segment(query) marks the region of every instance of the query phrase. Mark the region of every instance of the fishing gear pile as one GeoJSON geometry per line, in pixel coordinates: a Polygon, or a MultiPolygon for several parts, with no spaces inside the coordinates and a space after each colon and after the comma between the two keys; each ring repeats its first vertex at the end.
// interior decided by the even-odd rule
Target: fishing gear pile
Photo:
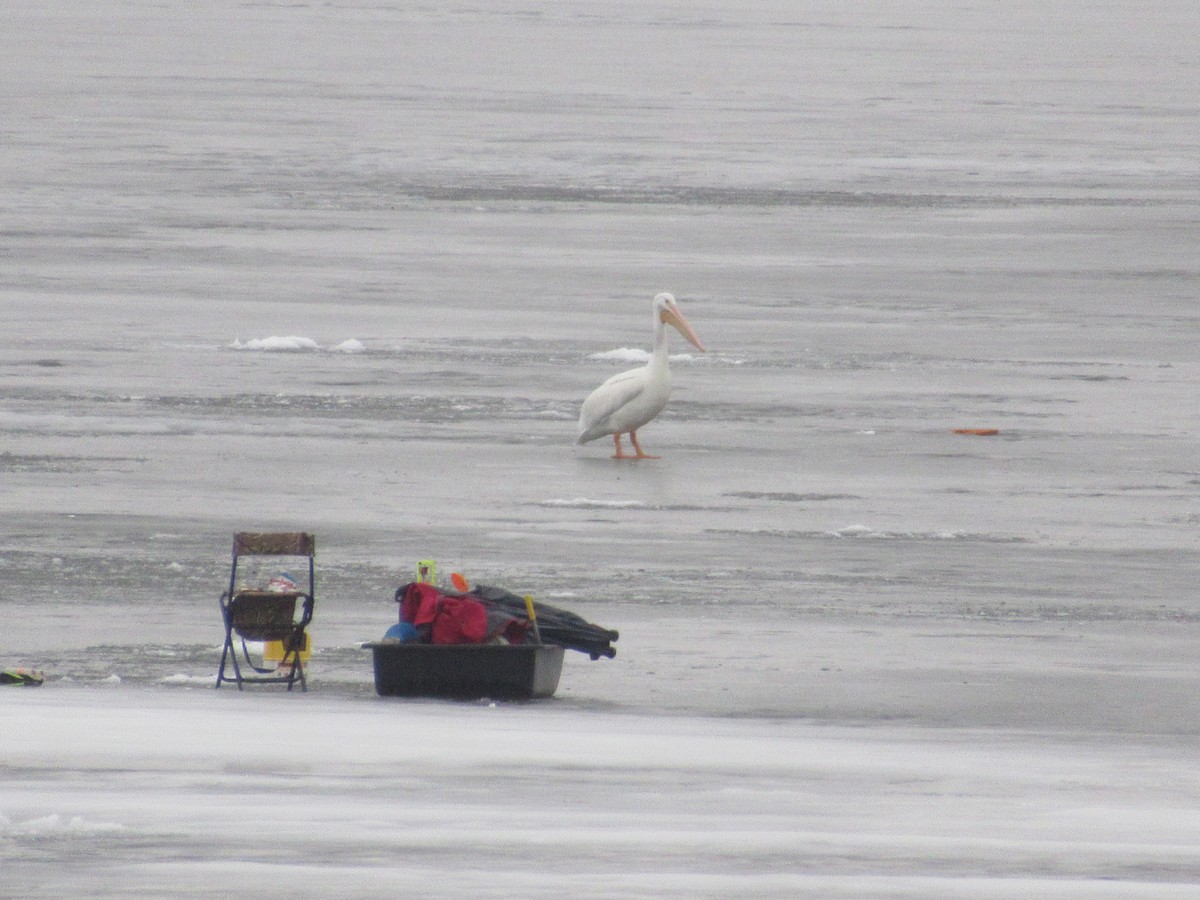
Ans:
{"type": "MultiPolygon", "coordinates": [[[[400,604],[400,623],[396,632],[402,639],[439,644],[503,642],[513,644],[532,643],[534,631],[525,599],[503,588],[479,584],[466,592],[444,590],[428,583],[412,582],[397,588],[394,599],[400,604]]],[[[611,644],[620,638],[618,632],[589,622],[572,612],[540,602],[536,604],[536,631],[541,643],[554,644],[586,654],[593,660],[616,657],[616,650],[611,644]]]]}

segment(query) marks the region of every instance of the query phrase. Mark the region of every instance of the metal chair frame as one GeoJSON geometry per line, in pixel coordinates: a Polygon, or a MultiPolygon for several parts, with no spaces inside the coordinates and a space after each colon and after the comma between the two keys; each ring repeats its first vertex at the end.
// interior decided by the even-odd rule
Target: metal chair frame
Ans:
{"type": "Polygon", "coordinates": [[[236,682],[239,692],[247,684],[286,683],[290,692],[298,679],[303,692],[307,687],[301,653],[305,645],[305,630],[312,620],[315,601],[315,536],[305,532],[240,532],[234,534],[229,588],[219,598],[225,629],[225,639],[216,684],[218,690],[223,682],[236,682]],[[308,574],[307,591],[281,591],[237,589],[239,559],[248,556],[307,556],[308,574]],[[250,656],[246,641],[282,641],[285,655],[275,670],[255,665],[250,656]],[[235,634],[240,643],[245,664],[255,675],[243,674],[235,643],[235,634]],[[296,620],[296,604],[302,600],[300,619],[296,620]],[[227,662],[232,664],[233,676],[226,675],[227,662]],[[286,668],[288,674],[277,674],[286,668]]]}

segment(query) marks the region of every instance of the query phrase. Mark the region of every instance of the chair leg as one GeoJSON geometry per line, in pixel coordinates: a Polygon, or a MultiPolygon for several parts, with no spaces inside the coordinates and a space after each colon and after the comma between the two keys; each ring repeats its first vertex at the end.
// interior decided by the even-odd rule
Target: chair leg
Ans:
{"type": "Polygon", "coordinates": [[[279,677],[262,679],[243,675],[238,658],[238,653],[232,637],[232,631],[228,631],[226,637],[215,687],[219,689],[223,682],[236,682],[239,691],[243,691],[245,682],[266,682],[286,683],[290,692],[298,679],[303,693],[307,691],[306,677],[300,653],[305,644],[304,633],[287,638],[285,642],[285,653],[276,670],[257,667],[250,658],[248,648],[245,641],[241,641],[243,654],[247,664],[252,670],[264,674],[274,671],[279,677]],[[288,666],[289,659],[291,663],[287,676],[283,677],[278,670],[288,666]],[[232,664],[233,677],[226,675],[226,666],[232,664]]]}
{"type": "Polygon", "coordinates": [[[281,668],[287,665],[290,656],[292,660],[287,682],[289,692],[292,691],[295,682],[298,677],[303,692],[307,691],[306,682],[303,663],[300,656],[300,652],[305,643],[303,632],[298,635],[294,635],[286,641],[284,656],[280,664],[281,668]]]}
{"type": "Polygon", "coordinates": [[[231,648],[230,656],[234,671],[236,684],[239,691],[244,690],[243,683],[243,678],[237,656],[236,648],[231,648]]]}
{"type": "Polygon", "coordinates": [[[225,642],[223,647],[222,656],[215,687],[219,689],[222,683],[226,681],[238,681],[240,686],[240,675],[237,668],[236,652],[233,647],[231,634],[227,632],[225,642]],[[231,660],[233,664],[235,673],[238,677],[230,678],[225,675],[227,660],[231,660]]]}

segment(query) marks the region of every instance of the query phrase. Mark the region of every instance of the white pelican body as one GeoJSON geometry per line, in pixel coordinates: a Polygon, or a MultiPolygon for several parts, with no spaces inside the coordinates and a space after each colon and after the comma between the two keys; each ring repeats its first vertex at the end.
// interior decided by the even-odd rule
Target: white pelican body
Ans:
{"type": "Polygon", "coordinates": [[[705,349],[679,309],[674,297],[668,293],[660,293],[653,299],[654,345],[650,361],[644,366],[614,375],[589,395],[580,409],[578,445],[605,435],[613,435],[616,459],[635,459],[654,458],[642,452],[635,432],[659,414],[668,402],[672,386],[668,357],[668,344],[665,325],[671,324],[691,343],[701,351],[705,349]],[[631,457],[622,452],[621,434],[629,434],[636,456],[631,457]]]}

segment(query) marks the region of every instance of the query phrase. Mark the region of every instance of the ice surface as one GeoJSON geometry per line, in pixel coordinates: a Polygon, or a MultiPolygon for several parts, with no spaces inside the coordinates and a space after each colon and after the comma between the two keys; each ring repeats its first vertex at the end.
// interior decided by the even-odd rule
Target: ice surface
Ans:
{"type": "Polygon", "coordinates": [[[351,702],[319,695],[241,694],[199,688],[168,693],[59,688],[6,701],[6,814],[0,821],[0,856],[10,897],[149,892],[219,897],[233,890],[268,896],[620,896],[927,897],[931,896],[1182,897],[1194,892],[1197,780],[1165,781],[1164,772],[1191,769],[1192,741],[1115,738],[1099,743],[1048,734],[915,729],[879,721],[861,729],[790,720],[751,720],[609,714],[541,705],[351,702]]]}
{"type": "Polygon", "coordinates": [[[8,9],[0,38],[0,310],[0,664],[45,669],[44,687],[0,690],[0,897],[263,896],[1175,897],[1200,891],[1197,644],[1200,217],[1197,5],[751,2],[739,0],[450,4],[66,1],[8,9]],[[537,705],[390,703],[373,696],[367,641],[394,622],[393,592],[422,560],[570,608],[621,633],[616,660],[568,659],[557,698],[537,705]],[[310,693],[212,691],[221,638],[218,608],[233,530],[278,528],[317,534],[319,573],[310,693]],[[616,464],[605,445],[573,446],[579,401],[613,371],[647,358],[650,297],[673,291],[710,352],[674,356],[675,396],[639,437],[659,461],[616,464]]]}

